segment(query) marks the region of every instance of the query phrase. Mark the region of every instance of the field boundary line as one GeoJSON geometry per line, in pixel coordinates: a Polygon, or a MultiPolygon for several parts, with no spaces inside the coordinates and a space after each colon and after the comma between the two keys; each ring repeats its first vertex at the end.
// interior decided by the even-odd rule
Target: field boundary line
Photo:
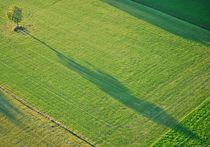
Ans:
{"type": "MultiPolygon", "coordinates": [[[[100,119],[98,119],[94,116],[84,110],[83,107],[79,106],[78,106],[75,108],[79,109],[93,118],[102,124],[104,124],[110,127],[112,127],[109,123],[104,120],[100,119]]],[[[52,91],[47,88],[42,86],[41,88],[51,93],[59,98],[64,102],[70,104],[72,103],[67,102],[66,99],[62,98],[61,95],[58,94],[52,91]]],[[[35,81],[29,79],[30,76],[26,75],[28,76],[23,76],[27,78],[24,78],[33,82],[38,86],[40,86],[40,83],[38,83],[35,81]]],[[[4,63],[3,63],[4,65],[13,70],[14,69],[10,66],[4,63]]],[[[19,75],[23,75],[21,72],[17,71],[15,72],[19,74],[19,75]]],[[[71,102],[75,102],[75,100],[71,100],[71,102]]],[[[52,60],[47,59],[50,61],[52,60]]]]}
{"type": "Polygon", "coordinates": [[[196,24],[192,22],[190,22],[180,17],[176,16],[172,14],[170,14],[159,9],[149,5],[150,4],[146,4],[139,2],[131,0],[131,2],[136,4],[137,5],[142,5],[143,6],[159,12],[165,15],[167,15],[176,19],[178,19],[178,20],[186,23],[197,27],[206,31],[210,32],[210,30],[209,30],[206,28],[200,25],[196,24]]]}
{"type": "MultiPolygon", "coordinates": [[[[194,112],[203,106],[204,104],[205,103],[209,101],[210,101],[210,97],[206,97],[206,99],[200,104],[191,111],[181,119],[180,119],[179,123],[183,121],[194,112]]],[[[150,145],[148,146],[151,147],[152,147],[159,141],[168,133],[172,130],[174,129],[170,129],[163,134],[155,141],[150,145]]]]}
{"type": "Polygon", "coordinates": [[[11,96],[19,102],[31,110],[46,118],[50,121],[54,123],[69,133],[81,140],[93,147],[96,147],[95,143],[92,143],[86,139],[85,139],[82,137],[78,135],[69,129],[63,124],[60,122],[56,120],[52,117],[47,114],[42,112],[38,110],[34,107],[29,104],[21,98],[14,94],[13,92],[6,88],[1,85],[0,86],[0,90],[4,91],[5,92],[11,96]]]}
{"type": "Polygon", "coordinates": [[[149,5],[150,4],[147,4],[135,1],[132,0],[132,2],[134,2],[138,4],[140,4],[152,9],[160,12],[168,15],[183,21],[198,27],[203,29],[207,31],[210,31],[210,30],[209,30],[206,28],[193,22],[190,22],[186,20],[185,19],[180,17],[173,14],[167,13],[169,12],[164,12],[164,11],[149,5]]]}

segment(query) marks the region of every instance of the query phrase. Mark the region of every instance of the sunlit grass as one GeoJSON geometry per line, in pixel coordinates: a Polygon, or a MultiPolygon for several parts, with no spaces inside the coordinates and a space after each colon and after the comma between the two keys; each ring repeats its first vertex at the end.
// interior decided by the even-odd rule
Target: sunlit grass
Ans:
{"type": "Polygon", "coordinates": [[[5,31],[0,32],[0,84],[8,88],[41,111],[46,113],[52,116],[70,128],[97,144],[107,146],[147,146],[151,144],[167,131],[177,125],[179,121],[207,98],[209,94],[208,81],[209,77],[208,70],[210,58],[210,48],[195,41],[182,38],[143,20],[135,17],[126,12],[112,6],[103,1],[97,0],[86,0],[86,2],[76,0],[55,2],[54,0],[47,0],[43,1],[39,0],[21,0],[1,1],[2,4],[0,24],[1,28],[6,28],[7,24],[12,24],[5,17],[6,8],[12,4],[17,4],[22,8],[25,15],[22,25],[28,30],[29,34],[11,32],[11,29],[2,29],[5,31]],[[172,118],[173,125],[166,125],[169,119],[164,119],[164,115],[167,118],[172,118]]]}

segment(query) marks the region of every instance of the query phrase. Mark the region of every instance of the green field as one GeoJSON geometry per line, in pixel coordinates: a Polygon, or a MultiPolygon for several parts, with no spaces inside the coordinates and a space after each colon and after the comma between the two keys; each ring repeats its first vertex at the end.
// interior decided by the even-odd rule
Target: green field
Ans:
{"type": "Polygon", "coordinates": [[[31,146],[29,147],[45,146],[91,146],[86,143],[73,135],[69,133],[59,126],[53,122],[52,122],[38,113],[30,109],[12,96],[1,89],[0,90],[0,103],[1,101],[0,110],[0,147],[17,146],[31,146]]]}
{"type": "MultiPolygon", "coordinates": [[[[112,1],[90,0],[83,1],[73,0],[69,1],[55,0],[0,0],[0,80],[0,85],[12,91],[17,95],[39,110],[51,116],[75,132],[91,141],[92,144],[103,146],[147,146],[153,144],[170,129],[179,134],[183,134],[187,138],[198,139],[194,136],[201,136],[186,126],[179,122],[210,96],[209,82],[210,52],[208,31],[193,25],[185,24],[183,31],[191,25],[191,30],[197,29],[192,35],[187,34],[188,37],[177,34],[156,25],[138,16],[144,12],[132,7],[124,7],[126,3],[121,3],[118,8],[112,1]],[[28,30],[24,33],[16,33],[12,32],[13,25],[5,16],[8,7],[15,4],[23,8],[25,18],[22,25],[28,30]],[[129,13],[131,8],[135,9],[135,13],[129,13]]],[[[167,18],[180,24],[178,19],[163,15],[167,18]]],[[[150,16],[155,15],[155,11],[149,10],[150,16]]]]}
{"type": "Polygon", "coordinates": [[[183,120],[183,124],[187,127],[188,127],[196,133],[199,134],[200,138],[196,139],[192,139],[183,135],[179,134],[173,130],[169,132],[162,138],[156,143],[155,142],[154,146],[184,146],[208,146],[210,141],[210,118],[210,110],[209,112],[210,104],[210,99],[207,99],[206,101],[194,111],[188,116],[183,120]]]}
{"type": "Polygon", "coordinates": [[[177,17],[186,21],[194,24],[204,28],[210,31],[210,1],[208,0],[183,0],[157,0],[132,0],[134,1],[148,6],[161,11],[170,15],[177,17]]]}
{"type": "MultiPolygon", "coordinates": [[[[176,9],[180,9],[179,6],[187,6],[183,4],[186,3],[191,4],[188,6],[192,6],[196,5],[193,3],[189,3],[189,1],[185,1],[181,3],[175,2],[178,0],[165,1],[167,0],[158,1],[154,2],[149,0],[144,2],[140,0],[138,3],[133,0],[134,1],[128,0],[102,0],[105,2],[133,16],[163,29],[169,32],[186,39],[191,40],[210,46],[210,31],[207,29],[200,27],[197,25],[193,24],[189,21],[184,19],[179,19],[179,17],[174,17],[176,16],[171,15],[163,10],[159,10],[160,6],[156,7],[156,3],[160,4],[159,5],[168,6],[168,8],[173,7],[170,9],[174,8],[175,10],[170,10],[179,12],[181,11],[177,10],[176,9]],[[172,2],[177,4],[178,5],[173,5],[171,4],[172,2]],[[150,6],[149,4],[151,4],[151,8],[150,6]]],[[[193,13],[195,13],[199,15],[198,21],[199,20],[205,20],[205,19],[209,20],[209,16],[210,6],[209,9],[203,9],[199,11],[198,10],[193,13]],[[205,14],[204,16],[199,14],[205,14]]],[[[184,10],[180,12],[183,12],[189,13],[190,11],[187,9],[182,9],[184,10]]],[[[201,3],[198,0],[197,3],[201,3]]],[[[180,16],[184,16],[181,13],[180,16]]],[[[210,22],[209,24],[206,26],[209,26],[210,22]]],[[[186,15],[189,16],[191,15],[186,15]]]]}

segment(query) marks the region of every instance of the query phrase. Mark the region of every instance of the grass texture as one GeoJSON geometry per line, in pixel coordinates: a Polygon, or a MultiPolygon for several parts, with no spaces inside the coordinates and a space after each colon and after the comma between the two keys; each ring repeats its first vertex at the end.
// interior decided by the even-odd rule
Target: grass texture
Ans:
{"type": "Polygon", "coordinates": [[[187,137],[172,130],[173,131],[170,131],[155,144],[154,146],[208,146],[210,141],[210,133],[209,129],[210,123],[210,113],[209,109],[210,105],[210,99],[207,99],[206,101],[188,116],[183,120],[183,124],[198,134],[199,138],[198,139],[194,139],[188,138],[187,137]]]}
{"type": "Polygon", "coordinates": [[[14,0],[8,1],[0,0],[0,25],[1,29],[0,36],[0,84],[11,90],[26,101],[41,111],[50,115],[71,129],[86,137],[95,144],[106,146],[146,146],[150,145],[166,132],[171,129],[195,140],[196,133],[178,122],[209,97],[209,73],[210,49],[206,42],[186,38],[161,28],[147,21],[115,7],[106,1],[92,0],[80,1],[76,0],[66,1],[44,0],[14,0]],[[15,4],[23,8],[24,18],[22,25],[28,30],[22,33],[15,33],[11,31],[13,25],[4,17],[8,7],[15,4]]]}
{"type": "Polygon", "coordinates": [[[210,1],[208,0],[192,0],[194,1],[188,0],[183,1],[181,0],[169,0],[171,1],[165,0],[158,0],[160,1],[152,0],[132,0],[134,1],[148,6],[161,11],[168,14],[184,20],[185,21],[189,22],[204,28],[210,31],[210,18],[209,20],[210,14],[210,1]]]}
{"type": "Polygon", "coordinates": [[[1,101],[0,110],[0,146],[4,147],[9,146],[29,146],[33,147],[40,146],[90,146],[84,142],[73,135],[69,133],[57,125],[46,118],[42,116],[38,113],[28,108],[28,107],[21,103],[10,95],[4,91],[0,90],[0,103],[1,101]]]}
{"type": "MultiPolygon", "coordinates": [[[[210,31],[197,25],[198,24],[193,24],[190,22],[179,18],[169,14],[165,12],[146,5],[143,3],[133,1],[129,0],[119,0],[121,1],[115,0],[102,0],[105,2],[137,18],[143,20],[152,24],[169,32],[179,36],[186,39],[191,40],[210,46],[210,31]]],[[[175,7],[175,5],[171,5],[170,2],[172,1],[168,1],[167,0],[166,5],[175,7]]],[[[157,1],[158,4],[163,4],[165,3],[161,2],[157,1]]],[[[202,12],[205,14],[210,14],[210,13],[206,12],[202,12]]],[[[203,20],[202,16],[202,14],[200,19],[199,17],[199,20],[203,20]]],[[[186,2],[179,4],[182,5],[186,2]]],[[[196,3],[200,3],[202,2],[198,2],[196,3]]],[[[186,9],[187,11],[188,13],[188,9],[186,9]]],[[[198,13],[199,15],[200,17],[200,13],[198,13]]],[[[155,3],[154,4],[156,7],[155,3]]],[[[206,9],[209,10],[210,10],[210,9],[206,9]]]]}

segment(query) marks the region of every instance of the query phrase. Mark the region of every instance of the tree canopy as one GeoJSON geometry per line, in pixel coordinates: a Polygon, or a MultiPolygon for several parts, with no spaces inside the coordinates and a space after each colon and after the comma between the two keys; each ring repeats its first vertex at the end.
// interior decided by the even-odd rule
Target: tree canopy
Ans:
{"type": "Polygon", "coordinates": [[[19,25],[19,24],[22,20],[23,16],[22,13],[22,9],[16,6],[14,6],[10,8],[7,14],[7,15],[9,19],[17,24],[18,27],[19,25]]]}

